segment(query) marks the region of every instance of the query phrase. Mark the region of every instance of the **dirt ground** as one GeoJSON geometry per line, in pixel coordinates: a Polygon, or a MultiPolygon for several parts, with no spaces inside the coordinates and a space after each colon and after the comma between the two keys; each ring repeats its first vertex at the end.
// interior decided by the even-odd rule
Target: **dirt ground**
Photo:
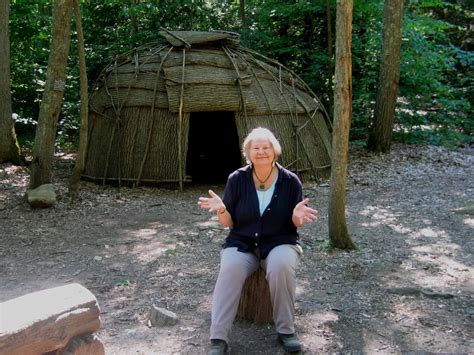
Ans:
{"type": "MultiPolygon", "coordinates": [[[[452,150],[437,147],[395,145],[389,155],[371,155],[360,148],[352,146],[347,193],[347,221],[350,233],[359,250],[351,252],[340,251],[328,252],[327,212],[329,191],[328,184],[305,184],[304,191],[320,214],[320,221],[300,229],[304,253],[298,272],[297,303],[297,329],[307,354],[348,352],[381,353],[421,352],[426,353],[472,353],[474,349],[474,257],[474,216],[453,210],[474,205],[474,152],[472,148],[452,150]]],[[[213,215],[198,208],[197,199],[211,187],[221,194],[224,186],[190,186],[182,193],[165,189],[104,187],[83,181],[79,200],[73,205],[66,198],[68,178],[72,167],[71,155],[59,155],[55,168],[53,182],[57,188],[58,202],[50,209],[34,210],[25,202],[24,195],[28,180],[28,168],[0,164],[0,302],[34,291],[75,282],[82,284],[96,295],[101,309],[102,329],[100,333],[108,354],[203,354],[207,351],[211,296],[218,268],[220,245],[226,233],[217,223],[213,215]],[[179,317],[178,325],[169,327],[149,327],[147,317],[152,304],[174,311],[179,317]]],[[[231,354],[284,354],[275,339],[273,326],[257,326],[238,320],[231,336],[231,354]]]]}

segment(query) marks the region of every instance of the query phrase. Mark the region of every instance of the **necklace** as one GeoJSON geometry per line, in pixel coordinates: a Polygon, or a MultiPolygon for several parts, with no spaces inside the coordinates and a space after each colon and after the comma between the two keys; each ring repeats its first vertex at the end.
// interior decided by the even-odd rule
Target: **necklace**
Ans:
{"type": "Polygon", "coordinates": [[[265,183],[270,177],[273,171],[273,165],[272,168],[268,176],[262,181],[257,175],[255,170],[253,170],[253,172],[256,178],[259,182],[259,188],[260,190],[264,190],[265,188],[265,183]]]}

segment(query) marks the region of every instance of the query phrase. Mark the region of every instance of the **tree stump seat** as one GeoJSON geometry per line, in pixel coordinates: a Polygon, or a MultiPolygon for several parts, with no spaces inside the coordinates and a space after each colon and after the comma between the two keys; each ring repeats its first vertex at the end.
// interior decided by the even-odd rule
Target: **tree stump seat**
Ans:
{"type": "Polygon", "coordinates": [[[269,288],[266,278],[266,274],[263,268],[259,267],[245,282],[242,291],[238,311],[237,318],[239,319],[251,321],[259,325],[273,323],[273,314],[269,288]]]}
{"type": "Polygon", "coordinates": [[[0,354],[19,355],[34,355],[38,354],[59,355],[104,355],[104,347],[101,341],[94,333],[100,329],[100,310],[96,298],[89,290],[78,284],[69,284],[64,286],[48,289],[32,293],[0,303],[0,354]]]}

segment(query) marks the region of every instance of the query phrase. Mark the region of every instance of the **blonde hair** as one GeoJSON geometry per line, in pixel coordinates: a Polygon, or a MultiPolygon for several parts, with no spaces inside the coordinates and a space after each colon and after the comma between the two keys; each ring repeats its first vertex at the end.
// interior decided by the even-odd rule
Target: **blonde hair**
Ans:
{"type": "Polygon", "coordinates": [[[251,163],[250,158],[250,146],[253,141],[259,139],[264,139],[269,141],[274,151],[275,155],[275,160],[277,160],[283,151],[279,142],[275,136],[269,129],[261,127],[257,127],[252,130],[247,136],[244,141],[242,147],[242,153],[247,163],[249,164],[251,163]]]}

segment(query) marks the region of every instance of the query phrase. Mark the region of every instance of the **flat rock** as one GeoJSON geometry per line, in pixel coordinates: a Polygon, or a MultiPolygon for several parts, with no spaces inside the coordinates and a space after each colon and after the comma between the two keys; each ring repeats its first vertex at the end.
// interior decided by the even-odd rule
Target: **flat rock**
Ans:
{"type": "Polygon", "coordinates": [[[157,326],[155,327],[164,326],[171,326],[177,324],[178,320],[177,315],[174,313],[168,310],[153,305],[150,311],[149,318],[150,321],[152,326],[157,326]]]}
{"type": "Polygon", "coordinates": [[[27,198],[28,202],[32,208],[47,208],[51,207],[55,204],[56,200],[56,196],[55,189],[53,184],[44,184],[34,189],[27,190],[27,198]]]}

